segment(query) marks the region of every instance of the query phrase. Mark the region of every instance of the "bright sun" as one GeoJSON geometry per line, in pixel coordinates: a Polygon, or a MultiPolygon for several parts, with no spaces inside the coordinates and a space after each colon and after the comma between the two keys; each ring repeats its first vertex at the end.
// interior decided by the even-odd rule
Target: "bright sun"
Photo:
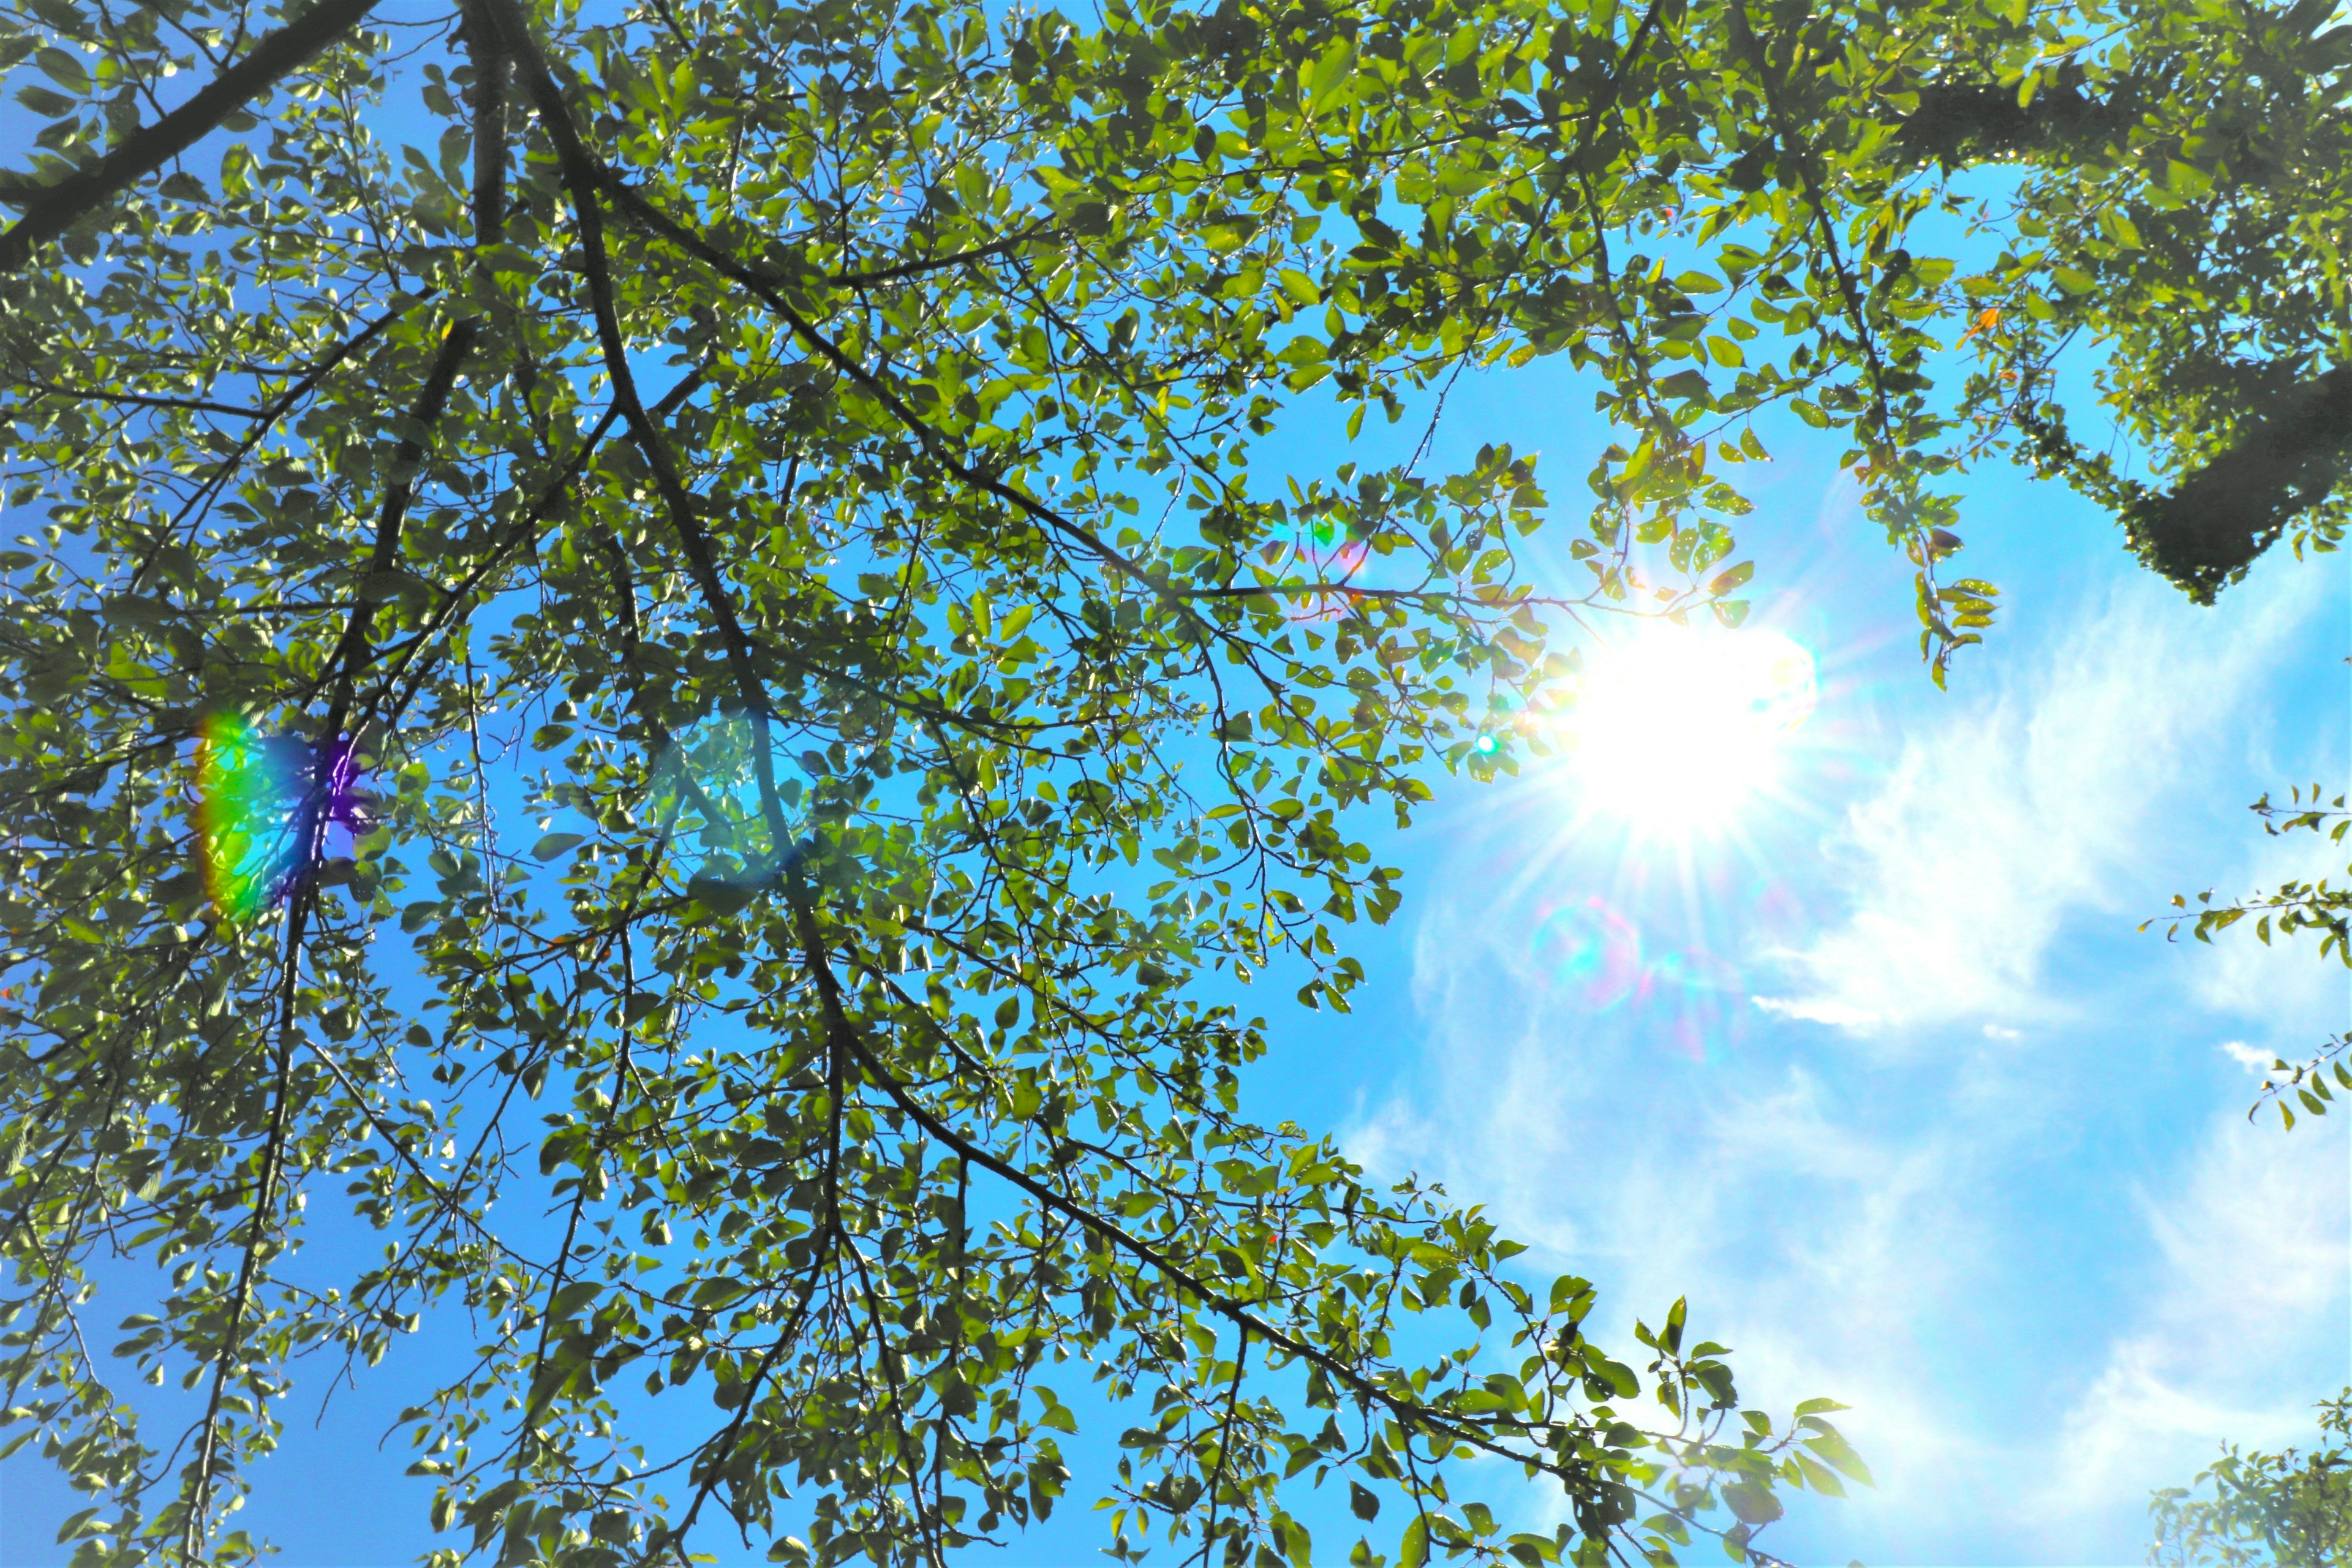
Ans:
{"type": "Polygon", "coordinates": [[[1721,826],[1746,797],[1773,784],[1782,742],[1812,712],[1816,696],[1815,661],[1804,648],[1780,633],[1759,627],[1736,631],[1658,625],[1617,641],[1589,665],[1574,708],[1562,717],[1586,803],[1647,833],[1679,835],[1721,826]]]}

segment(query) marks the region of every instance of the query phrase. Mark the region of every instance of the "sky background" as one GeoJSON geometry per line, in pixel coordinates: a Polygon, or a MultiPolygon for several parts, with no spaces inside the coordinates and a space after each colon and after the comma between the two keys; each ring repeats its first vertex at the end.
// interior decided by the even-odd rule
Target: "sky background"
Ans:
{"type": "MultiPolygon", "coordinates": [[[[1880,1483],[1846,1502],[1803,1505],[1765,1543],[1799,1562],[1926,1565],[2139,1563],[2149,1489],[2187,1481],[2225,1439],[2277,1447],[2310,1432],[2309,1405],[2351,1382],[2352,1158],[2341,1116],[2285,1131],[2244,1115],[2273,1054],[2298,1060],[2352,1012],[2344,970],[2234,931],[2210,948],[2134,929],[2181,890],[2235,893],[2329,868],[2313,838],[2265,838],[2245,806],[2263,792],[2346,777],[2347,587],[2342,557],[2299,564],[2282,552],[2205,610],[2136,567],[2105,519],[2063,489],[1988,468],[1969,480],[1964,568],[2003,586],[2002,623],[1937,693],[1919,669],[1906,565],[1863,520],[1831,453],[1786,441],[1744,536],[1759,560],[1757,618],[1811,647],[1822,672],[1820,706],[1728,836],[1684,845],[1633,840],[1562,772],[1454,797],[1412,848],[1416,879],[1393,962],[1367,963],[1389,991],[1336,1035],[1360,1052],[1344,1139],[1374,1167],[1433,1173],[1536,1247],[1529,1271],[1584,1273],[1629,1317],[1689,1295],[1694,1329],[1732,1345],[1744,1394],[1769,1408],[1827,1394],[1880,1483]]],[[[1530,418],[1503,397],[1462,422],[1530,418]]]]}
{"type": "MultiPolygon", "coordinates": [[[[1761,1542],[1796,1562],[1904,1567],[2138,1563],[2150,1489],[2186,1481],[2227,1440],[2274,1447],[2309,1433],[2311,1403],[2352,1382],[2352,1147],[2343,1114],[2282,1131],[2244,1115],[2273,1053],[2296,1059],[2348,1022],[2352,987],[2305,943],[2266,951],[2242,930],[2210,948],[2134,929],[2181,890],[2238,892],[2332,868],[2317,840],[2265,838],[2246,804],[2298,782],[2343,788],[2352,732],[2344,660],[2352,642],[2347,559],[2273,556],[2204,610],[2133,563],[2110,522],[2063,489],[1990,468],[1967,479],[1964,568],[2003,587],[2001,623],[1937,692],[1918,664],[1908,567],[1863,519],[1830,445],[1790,428],[1751,480],[1755,620],[1805,645],[1821,669],[1820,704],[1727,834],[1682,842],[1632,835],[1564,768],[1445,790],[1412,833],[1377,842],[1408,877],[1402,911],[1353,943],[1371,978],[1349,1016],[1300,1014],[1278,974],[1244,1000],[1273,1022],[1276,1050],[1254,1076],[1257,1114],[1332,1130],[1375,1171],[1432,1174],[1532,1245],[1527,1273],[1580,1272],[1601,1287],[1605,1341],[1687,1294],[1694,1332],[1728,1343],[1748,1401],[1771,1409],[1829,1394],[1880,1484],[1843,1502],[1801,1501],[1761,1542]]],[[[399,1440],[376,1447],[405,1380],[428,1368],[431,1331],[314,1425],[299,1417],[246,1522],[283,1541],[282,1568],[379,1568],[434,1545],[399,1440]]],[[[1598,428],[1565,371],[1544,363],[1457,388],[1428,465],[1451,469],[1486,440],[1541,451],[1560,515],[1547,546],[1564,555],[1598,428]]],[[[51,1564],[70,1497],[29,1453],[0,1464],[0,1564],[51,1564]]],[[[993,1561],[1012,1568],[1085,1564],[1101,1539],[1082,1505],[993,1561]]],[[[1328,472],[1336,447],[1265,447],[1261,463],[1328,472]]],[[[1489,1486],[1548,1525],[1553,1500],[1496,1478],[1489,1486]]]]}

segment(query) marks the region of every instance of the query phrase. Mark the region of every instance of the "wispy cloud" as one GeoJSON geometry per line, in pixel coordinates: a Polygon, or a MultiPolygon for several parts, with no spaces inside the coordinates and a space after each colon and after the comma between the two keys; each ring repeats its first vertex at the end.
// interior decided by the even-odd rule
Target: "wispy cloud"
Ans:
{"type": "Polygon", "coordinates": [[[1895,1031],[1969,1017],[2022,1018],[2064,1012],[2067,1003],[2041,984],[2045,953],[2067,920],[2087,910],[2116,912],[2161,903],[2147,870],[2170,868],[2150,824],[2158,808],[2213,776],[2213,751],[2226,737],[2243,746],[2250,706],[2276,677],[2281,651],[2336,590],[2328,574],[2273,574],[2218,612],[2188,616],[2159,584],[2134,582],[2038,659],[1977,668],[1982,695],[1960,695],[1960,709],[1906,741],[1884,788],[1853,807],[1827,847],[1851,892],[1845,920],[1785,956],[1796,994],[1758,999],[1773,1012],[1853,1030],[1895,1031]]]}
{"type": "Polygon", "coordinates": [[[1829,996],[1793,998],[1758,994],[1751,998],[1754,1005],[1767,1013],[1793,1020],[1858,1030],[1869,1028],[1884,1021],[1881,1013],[1829,996]]]}
{"type": "MultiPolygon", "coordinates": [[[[1432,1069],[1379,1109],[1349,1139],[1353,1152],[1384,1171],[1413,1167],[1445,1180],[1458,1197],[1485,1204],[1508,1233],[1534,1243],[1533,1268],[1576,1272],[1601,1283],[1615,1334],[1686,1293],[1695,1331],[1730,1344],[1745,1397],[1768,1410],[1825,1394],[1854,1407],[1842,1421],[1877,1472],[1879,1491],[1835,1507],[1820,1526],[1839,1539],[1833,1560],[1903,1561],[1868,1549],[1927,1539],[1990,1503],[2003,1447],[1976,1418],[1982,1398],[1950,1373],[1954,1342],[1985,1342],[1980,1304],[2004,1272],[2004,1174],[2025,1163],[2042,1118],[1984,1087],[1989,1058],[1963,1092],[1916,1093],[1889,1083],[1857,1093],[1796,1062],[1761,1072],[1704,1068],[1711,1084],[1696,1093],[1688,1065],[1644,1047],[1638,1026],[1596,1028],[1546,1008],[1540,990],[1507,984],[1516,948],[1476,925],[1467,906],[1433,914],[1422,955],[1432,1069]],[[1937,1107],[1929,1118],[1896,1109],[1905,1102],[1937,1107]]],[[[1556,1500],[1533,1494],[1527,1503],[1534,1523],[1556,1500]]]]}
{"type": "Polygon", "coordinates": [[[2352,1173],[2340,1117],[2286,1134],[2228,1110],[2216,1117],[2176,1192],[2139,1194],[2141,1216],[2162,1258],[2153,1286],[2127,1307],[2090,1384],[2063,1415],[2044,1477],[2029,1501],[2053,1549],[2081,1551],[2111,1531],[2118,1503],[2140,1501],[2151,1487],[2185,1484],[2217,1455],[2216,1434],[2250,1447],[2307,1443],[2314,1430],[2310,1405],[2352,1381],[2344,1331],[2352,1264],[2352,1173]]]}
{"type": "MultiPolygon", "coordinates": [[[[1879,1474],[1877,1492],[1791,1517],[1774,1546],[1803,1558],[1896,1564],[2137,1561],[2148,1489],[2188,1480],[2220,1440],[2291,1441],[2315,1399],[2346,1381],[2352,1206],[2341,1117],[2286,1135],[2243,1121],[2243,1081],[2219,1070],[2341,1017],[2347,988],[2309,954],[2236,942],[2185,952],[2129,930],[2179,888],[2296,875],[2239,809],[2284,658],[2310,652],[2314,613],[2341,596],[2338,576],[2274,574],[2213,614],[2190,614],[2153,584],[2127,584],[2005,674],[1990,661],[1972,672],[1977,694],[1907,707],[1893,764],[1838,820],[1827,855],[1806,868],[1802,901],[1835,916],[1767,954],[1790,983],[1755,987],[1748,1042],[1701,1065],[1660,1048],[1658,1017],[1580,1006],[1528,948],[1528,889],[1465,881],[1427,905],[1414,956],[1423,1063],[1353,1129],[1351,1147],[1381,1169],[1421,1168],[1538,1247],[1533,1261],[1594,1278],[1624,1319],[1690,1295],[1695,1329],[1734,1345],[1743,1392],[1768,1406],[1824,1393],[1855,1407],[1841,1420],[1879,1474]]],[[[2259,763],[2307,770],[2341,732],[2307,726],[2259,763]]]]}

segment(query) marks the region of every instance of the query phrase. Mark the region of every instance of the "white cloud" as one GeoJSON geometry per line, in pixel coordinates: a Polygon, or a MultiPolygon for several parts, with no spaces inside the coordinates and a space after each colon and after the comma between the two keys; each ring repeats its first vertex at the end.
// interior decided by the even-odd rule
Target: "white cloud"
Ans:
{"type": "Polygon", "coordinates": [[[2096,1373],[2061,1422],[2045,1482],[2032,1500],[2053,1546],[2063,1551],[2095,1537],[2119,1499],[2141,1499],[2153,1487],[2184,1484],[2217,1454],[2217,1433],[2247,1447],[2307,1442],[2313,1430],[2310,1404],[2352,1381],[2344,1334],[2352,1254],[2352,1174],[2341,1117],[2305,1125],[2291,1135],[2229,1110],[2217,1116],[2178,1193],[2141,1198],[2142,1215],[2163,1260],[2155,1286],[2108,1347],[2096,1373]]]}
{"type": "Polygon", "coordinates": [[[2276,1058],[2274,1053],[2252,1047],[2241,1040],[2230,1040],[2220,1043],[2220,1050],[2249,1069],[2258,1072],[2266,1072],[2276,1058]]]}
{"type": "MultiPolygon", "coordinates": [[[[1614,1338],[1687,1293],[1694,1331],[1727,1343],[1748,1404],[1781,1413],[1799,1399],[1827,1394],[1853,1407],[1837,1418],[1880,1482],[1843,1502],[1801,1504],[1771,1545],[1803,1561],[2077,1563],[2136,1561],[2149,1489],[2188,1481],[2221,1441],[2284,1443],[2307,1426],[2307,1404],[2352,1377],[2344,1362],[2351,1215],[2341,1121],[2285,1137],[2231,1102],[2179,1129],[2162,1162],[2124,1169],[2068,1142],[2085,1108],[2047,1099],[2040,1052],[2030,1074],[1999,1038],[1974,1050],[1906,1056],[1863,1075],[1792,1061],[1715,1064],[1687,1098],[1689,1065],[1647,1047],[1637,1020],[1620,1028],[1558,1005],[1523,963],[1507,912],[1465,902],[1432,910],[1416,956],[1430,1065],[1345,1139],[1378,1172],[1419,1168],[1533,1247],[1531,1269],[1573,1271],[1599,1282],[1614,1338]]],[[[1546,1523],[1556,1499],[1528,1496],[1528,1523],[1546,1523]]],[[[2053,1050],[2096,1048],[2061,1033],[2053,1050]]]]}
{"type": "Polygon", "coordinates": [[[2070,917],[2088,910],[2117,914],[2162,906],[2168,859],[2150,826],[2158,808],[2221,775],[2235,779],[2259,694],[2277,680],[2277,660],[2310,616],[2338,592],[2330,573],[2276,574],[2244,586],[2217,610],[2189,614],[2164,584],[2136,580],[2040,660],[1980,665],[1969,673],[1982,695],[1959,694],[1960,709],[1915,727],[1882,790],[1852,809],[1826,847],[1851,882],[1853,900],[1844,922],[1784,956],[1802,991],[1765,1004],[1777,1012],[1862,1032],[1881,1032],[1991,1014],[2028,1020],[2066,1011],[2041,983],[2043,956],[2070,917]]]}
{"type": "MultiPolygon", "coordinates": [[[[2004,1266],[2000,1215],[1987,1188],[2023,1155],[2042,1121],[2004,1096],[1899,1093],[1895,1098],[1939,1110],[1932,1119],[1904,1115],[1878,1098],[1846,1095],[1801,1064],[1760,1075],[1728,1074],[1701,1100],[1678,1103],[1668,1087],[1684,1066],[1643,1048],[1637,1030],[1582,1029],[1549,1006],[1540,988],[1507,983],[1516,950],[1459,907],[1433,911],[1418,954],[1433,1070],[1391,1100],[1347,1139],[1351,1153],[1386,1173],[1414,1166],[1487,1209],[1507,1234],[1534,1244],[1532,1269],[1574,1271],[1603,1286],[1607,1332],[1630,1348],[1630,1319],[1655,1321],[1675,1296],[1689,1296],[1693,1332],[1735,1346],[1732,1363],[1748,1404],[1781,1414],[1800,1399],[1826,1394],[1854,1408],[1838,1420],[1872,1464],[1880,1489],[1812,1510],[1841,1543],[1853,1531],[1923,1535],[1970,1518],[1991,1499],[1967,1488],[2002,1465],[2000,1447],[1953,1414],[1939,1363],[1956,1305],[1979,1300],[2004,1266]]],[[[1529,1496],[1530,1523],[1548,1526],[1554,1498],[1529,1496]]],[[[1844,1562],[1853,1547],[1820,1553],[1844,1562]]]]}
{"type": "Polygon", "coordinates": [[[1827,998],[1804,999],[1770,996],[1757,994],[1750,999],[1756,1006],[1769,1013],[1800,1021],[1811,1022],[1852,1029],[1866,1029],[1883,1022],[1881,1014],[1827,998]]]}
{"type": "MultiPolygon", "coordinates": [[[[2128,933],[2140,916],[2232,867],[2231,887],[2296,875],[2244,817],[2237,790],[2270,740],[2268,691],[2341,582],[2310,572],[2254,582],[2217,612],[2189,612],[2158,584],[2129,584],[2009,676],[1990,660],[1937,709],[1906,704],[1897,760],[1805,873],[1801,895],[1840,911],[1824,933],[1781,938],[1791,981],[1749,995],[1755,1038],[1696,1065],[1661,1048],[1662,1016],[1580,1005],[1528,947],[1528,907],[1547,890],[1515,874],[1473,878],[1427,906],[1414,952],[1424,1063],[1347,1139],[1378,1170],[1418,1167],[1538,1247],[1530,1261],[1593,1278],[1624,1322],[1688,1293],[1694,1331],[1731,1344],[1743,1394],[1767,1409],[1824,1394],[1855,1407],[1838,1420],[1877,1471],[1879,1490],[1795,1513],[1769,1545],[1801,1559],[1896,1563],[2137,1561],[2149,1488],[2188,1481],[2222,1439],[2275,1445],[2306,1431],[2309,1402],[2352,1379],[2346,1359],[2352,1223],[2342,1115],[2288,1136],[2244,1122],[2242,1079],[2222,1087],[2210,1042],[2241,1061],[2342,1018],[2346,990],[2309,955],[2243,942],[2174,947],[2128,933]],[[1870,1052],[1820,1054],[1822,1036],[1791,1021],[1870,1037],[1870,1052]],[[2255,1021],[2213,1023],[2179,1038],[2179,1023],[2216,1012],[2255,1021]]],[[[2342,748],[2341,726],[2308,723],[2285,740],[2285,769],[2312,767],[2308,746],[2342,748]]],[[[1543,878],[1606,887],[1565,856],[1543,878]]]]}

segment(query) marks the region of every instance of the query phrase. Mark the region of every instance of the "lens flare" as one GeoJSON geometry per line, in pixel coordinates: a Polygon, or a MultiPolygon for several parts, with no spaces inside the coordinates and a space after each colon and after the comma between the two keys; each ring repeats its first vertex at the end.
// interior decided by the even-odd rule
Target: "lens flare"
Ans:
{"type": "Polygon", "coordinates": [[[1693,1060],[1705,1060],[1710,1046],[1728,1042],[1739,1026],[1744,989],[1736,970],[1705,952],[1660,945],[1646,940],[1641,926],[1598,897],[1549,908],[1538,919],[1532,936],[1537,966],[1557,994],[1591,1012],[1635,1011],[1665,1045],[1693,1060]]]}
{"type": "Polygon", "coordinates": [[[1328,515],[1293,520],[1286,538],[1276,542],[1277,567],[1310,583],[1331,584],[1314,593],[1294,595],[1284,612],[1291,621],[1305,624],[1336,620],[1343,615],[1355,595],[1345,584],[1362,568],[1370,554],[1369,544],[1348,537],[1339,521],[1328,515]]]}
{"type": "Polygon", "coordinates": [[[698,722],[667,745],[655,769],[650,802],[654,819],[667,831],[673,860],[690,879],[743,887],[764,882],[782,868],[783,855],[808,820],[814,784],[807,770],[783,752],[776,726],[771,726],[769,744],[770,776],[782,816],[783,840],[780,845],[765,807],[758,768],[760,726],[744,715],[719,715],[698,722]]]}
{"type": "Polygon", "coordinates": [[[199,728],[197,824],[208,892],[215,907],[233,919],[249,919],[283,900],[313,868],[323,850],[326,827],[338,825],[355,836],[364,827],[355,752],[347,740],[320,749],[296,737],[264,734],[241,715],[222,712],[206,719],[199,728]]]}
{"type": "Polygon", "coordinates": [[[1811,716],[1818,698],[1814,660],[1803,647],[1779,632],[1760,628],[1731,631],[1659,626],[1610,647],[1591,665],[1565,726],[1588,802],[1653,832],[1685,832],[1721,825],[1746,797],[1772,784],[1784,740],[1811,716]]]}

